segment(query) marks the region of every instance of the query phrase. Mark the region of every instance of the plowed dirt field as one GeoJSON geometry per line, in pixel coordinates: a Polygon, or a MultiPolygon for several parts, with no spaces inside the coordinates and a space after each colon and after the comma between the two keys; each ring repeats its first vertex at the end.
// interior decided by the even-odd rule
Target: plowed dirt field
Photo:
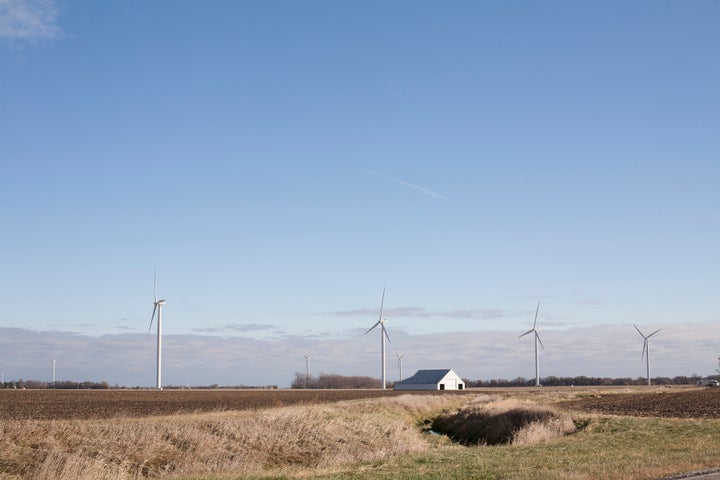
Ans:
{"type": "MultiPolygon", "coordinates": [[[[214,411],[251,410],[301,404],[323,403],[357,399],[399,395],[410,393],[376,390],[279,390],[15,390],[0,390],[0,419],[73,419],[152,416],[214,411]]],[[[650,393],[610,393],[594,392],[583,398],[557,403],[563,408],[606,414],[653,417],[700,418],[720,418],[720,389],[715,388],[657,391],[650,393]]],[[[479,391],[466,390],[455,394],[473,394],[479,391]]],[[[433,392],[415,392],[426,395],[433,392]]],[[[509,390],[503,390],[502,394],[509,394],[509,390]]]]}
{"type": "Polygon", "coordinates": [[[559,403],[560,407],[605,414],[648,417],[689,418],[720,418],[720,388],[705,388],[701,389],[680,390],[652,393],[629,393],[595,394],[585,398],[559,403]]]}
{"type": "MultiPolygon", "coordinates": [[[[321,403],[404,394],[409,393],[377,390],[166,390],[162,391],[150,390],[0,390],[0,419],[71,419],[152,416],[214,411],[249,410],[301,404],[321,403]]],[[[427,394],[432,392],[417,392],[427,394]]]]}

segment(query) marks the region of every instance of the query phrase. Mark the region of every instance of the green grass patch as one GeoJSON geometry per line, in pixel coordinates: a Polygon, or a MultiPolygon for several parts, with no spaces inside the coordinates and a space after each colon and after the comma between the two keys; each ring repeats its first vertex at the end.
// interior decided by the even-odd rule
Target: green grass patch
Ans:
{"type": "MultiPolygon", "coordinates": [[[[720,420],[690,420],[620,417],[588,417],[581,420],[585,428],[572,435],[551,442],[525,446],[517,445],[465,447],[438,441],[431,451],[392,459],[388,461],[349,466],[332,472],[298,472],[293,477],[309,477],[323,479],[438,479],[444,480],[477,479],[577,479],[610,480],[655,479],[684,472],[719,467],[717,453],[720,443],[720,420]]],[[[271,476],[263,478],[284,478],[271,476]]]]}

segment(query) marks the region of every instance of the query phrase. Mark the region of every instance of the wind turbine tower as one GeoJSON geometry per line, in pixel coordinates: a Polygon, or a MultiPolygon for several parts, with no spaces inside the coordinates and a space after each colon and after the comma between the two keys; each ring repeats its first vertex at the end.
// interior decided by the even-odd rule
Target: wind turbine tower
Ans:
{"type": "Polygon", "coordinates": [[[306,368],[305,385],[306,387],[310,377],[310,356],[311,350],[308,350],[306,355],[305,353],[304,355],[306,362],[306,368]]]}
{"type": "Polygon", "coordinates": [[[537,319],[539,308],[539,301],[538,303],[534,319],[533,328],[522,334],[518,338],[522,337],[531,333],[534,333],[535,340],[534,344],[535,360],[535,386],[540,386],[539,359],[539,354],[538,343],[544,350],[544,346],[539,336],[537,324],[537,319]]]}
{"type": "Polygon", "coordinates": [[[56,376],[56,360],[54,359],[53,358],[51,363],[52,365],[52,382],[53,388],[55,388],[56,376]]]}
{"type": "Polygon", "coordinates": [[[162,390],[161,375],[162,342],[162,308],[165,304],[165,299],[158,300],[157,295],[157,288],[156,275],[154,272],[154,300],[153,305],[154,305],[148,332],[148,337],[149,337],[153,321],[155,317],[155,313],[157,312],[157,361],[156,384],[156,389],[162,390]]]}
{"type": "Polygon", "coordinates": [[[651,384],[650,371],[649,348],[649,344],[648,339],[652,336],[659,332],[662,329],[659,329],[648,335],[644,335],[636,325],[633,325],[638,332],[644,339],[643,348],[641,356],[641,362],[644,356],[645,357],[646,363],[646,367],[647,385],[650,386],[651,384]]]}
{"type": "Polygon", "coordinates": [[[385,340],[391,341],[390,340],[385,327],[387,319],[383,317],[383,309],[385,292],[384,288],[381,300],[379,320],[365,332],[365,335],[380,325],[381,347],[381,366],[382,372],[381,376],[382,385],[382,389],[386,389],[386,353],[385,340]]]}
{"type": "Polygon", "coordinates": [[[396,352],[396,356],[398,361],[399,377],[399,381],[403,381],[403,377],[402,360],[405,354],[400,354],[396,352]]]}

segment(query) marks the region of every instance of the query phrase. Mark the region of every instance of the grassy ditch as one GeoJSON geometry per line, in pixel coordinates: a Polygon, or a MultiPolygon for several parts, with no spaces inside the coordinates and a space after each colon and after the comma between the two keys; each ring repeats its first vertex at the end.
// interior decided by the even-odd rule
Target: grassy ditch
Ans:
{"type": "Polygon", "coordinates": [[[686,472],[719,467],[717,453],[720,446],[720,420],[698,420],[595,416],[580,418],[583,428],[575,433],[555,440],[525,445],[513,444],[507,445],[465,447],[449,441],[438,441],[435,447],[429,451],[393,458],[383,462],[370,462],[322,474],[314,473],[308,477],[323,479],[372,479],[457,480],[464,479],[487,480],[511,479],[604,480],[651,480],[686,472]]]}
{"type": "Polygon", "coordinates": [[[478,401],[457,410],[441,414],[432,421],[432,430],[446,435],[454,441],[467,446],[514,444],[531,444],[558,438],[576,431],[576,427],[571,416],[556,409],[529,402],[512,399],[493,399],[489,397],[483,401],[478,401]]]}
{"type": "Polygon", "coordinates": [[[605,416],[545,408],[558,398],[543,392],[530,401],[526,395],[520,398],[494,395],[459,396],[451,395],[417,395],[276,408],[264,410],[94,420],[0,420],[0,480],[31,479],[124,480],[150,478],[200,480],[320,478],[325,479],[600,479],[655,479],[677,473],[719,466],[716,453],[720,447],[720,420],[691,420],[605,416]],[[486,440],[473,440],[462,446],[446,437],[423,433],[433,420],[444,415],[474,415],[473,419],[503,417],[503,411],[516,420],[501,436],[511,443],[493,446],[486,440]],[[568,435],[568,421],[581,428],[568,435]],[[517,421],[517,411],[524,412],[517,421]]]}
{"type": "Polygon", "coordinates": [[[468,398],[450,395],[409,395],[378,399],[347,401],[334,404],[314,404],[253,411],[206,413],[138,418],[119,418],[88,420],[0,420],[0,479],[101,479],[126,480],[142,478],[188,478],[199,475],[209,478],[231,472],[234,476],[313,469],[332,469],[343,465],[375,461],[426,451],[429,444],[417,425],[422,419],[435,416],[443,409],[457,406],[468,398]]]}

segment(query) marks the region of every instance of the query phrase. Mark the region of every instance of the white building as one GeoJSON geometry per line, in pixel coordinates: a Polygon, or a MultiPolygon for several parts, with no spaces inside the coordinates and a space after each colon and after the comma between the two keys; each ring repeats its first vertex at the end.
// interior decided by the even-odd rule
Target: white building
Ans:
{"type": "Polygon", "coordinates": [[[430,370],[418,370],[416,374],[402,381],[395,383],[394,390],[462,390],[466,387],[463,381],[452,369],[434,369],[430,370]]]}

